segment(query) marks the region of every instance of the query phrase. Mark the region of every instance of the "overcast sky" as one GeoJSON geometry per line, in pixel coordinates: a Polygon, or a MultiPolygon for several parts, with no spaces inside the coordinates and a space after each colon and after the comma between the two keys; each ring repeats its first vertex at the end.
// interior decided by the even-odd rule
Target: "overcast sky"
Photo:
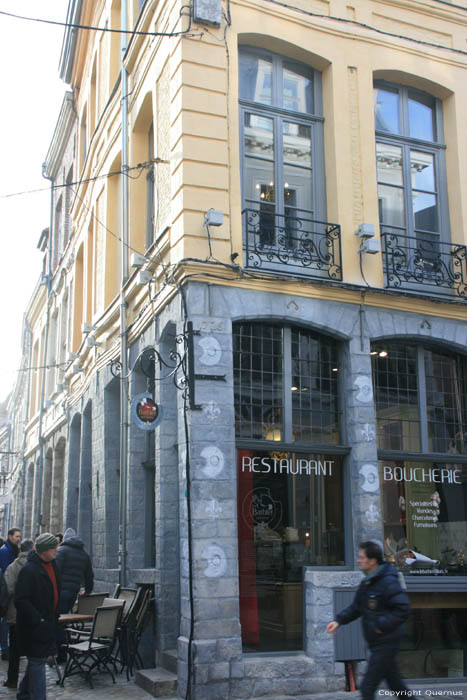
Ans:
{"type": "MultiPolygon", "coordinates": [[[[0,345],[0,401],[4,400],[14,386],[21,359],[21,337],[23,313],[31,297],[40,274],[42,255],[36,248],[41,231],[49,225],[49,183],[41,176],[41,165],[46,156],[67,86],[59,79],[58,70],[64,27],[50,25],[11,18],[0,14],[1,37],[0,56],[2,94],[0,116],[1,159],[0,178],[0,223],[1,227],[0,260],[0,287],[2,334],[0,345]],[[4,195],[42,187],[44,192],[8,197],[4,195]]],[[[68,0],[0,0],[0,11],[9,12],[31,17],[65,21],[68,0]]]]}

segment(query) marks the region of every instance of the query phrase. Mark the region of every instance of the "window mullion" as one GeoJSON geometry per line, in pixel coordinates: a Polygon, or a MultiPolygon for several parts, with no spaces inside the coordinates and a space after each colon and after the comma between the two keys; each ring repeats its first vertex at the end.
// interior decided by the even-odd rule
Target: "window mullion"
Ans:
{"type": "Polygon", "coordinates": [[[425,372],[425,360],[424,356],[425,352],[423,347],[419,346],[417,350],[417,378],[418,386],[419,408],[420,432],[421,452],[428,452],[428,424],[427,401],[426,379],[425,372]]]}
{"type": "Polygon", "coordinates": [[[406,145],[402,145],[403,174],[404,192],[405,216],[405,224],[407,235],[414,235],[414,222],[413,211],[412,190],[412,186],[410,164],[410,146],[406,145]]]}
{"type": "Polygon", "coordinates": [[[275,185],[276,213],[280,216],[277,220],[277,225],[281,226],[282,219],[281,216],[284,215],[284,198],[283,194],[284,186],[283,187],[284,180],[283,149],[282,118],[275,118],[275,142],[276,146],[275,161],[275,176],[276,180],[275,185]]]}
{"type": "Polygon", "coordinates": [[[282,419],[282,430],[284,442],[292,442],[292,393],[291,389],[293,380],[292,373],[292,356],[291,329],[286,327],[283,331],[283,379],[282,383],[283,397],[283,405],[284,409],[282,419]]]}

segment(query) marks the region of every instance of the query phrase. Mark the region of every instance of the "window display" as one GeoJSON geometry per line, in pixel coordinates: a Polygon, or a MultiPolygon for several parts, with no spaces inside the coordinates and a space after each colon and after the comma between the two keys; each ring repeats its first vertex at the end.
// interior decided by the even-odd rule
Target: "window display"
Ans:
{"type": "Polygon", "coordinates": [[[465,558],[467,543],[467,464],[434,463],[381,460],[379,466],[384,534],[385,558],[392,562],[406,575],[467,575],[467,568],[465,558]]]}

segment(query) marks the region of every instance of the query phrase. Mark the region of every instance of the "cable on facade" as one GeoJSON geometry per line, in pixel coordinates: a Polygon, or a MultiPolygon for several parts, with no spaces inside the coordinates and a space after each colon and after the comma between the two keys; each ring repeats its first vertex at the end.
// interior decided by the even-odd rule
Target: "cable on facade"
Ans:
{"type": "Polygon", "coordinates": [[[50,24],[67,28],[76,29],[122,34],[128,34],[155,37],[160,37],[191,36],[189,33],[190,29],[177,32],[148,32],[133,30],[125,30],[106,27],[98,27],[89,25],[85,25],[41,18],[28,17],[0,10],[0,15],[7,16],[16,19],[40,23],[50,24]]]}
{"type": "Polygon", "coordinates": [[[326,15],[312,12],[296,6],[291,5],[281,0],[264,0],[267,2],[284,7],[288,9],[293,10],[305,15],[321,19],[335,21],[360,27],[375,32],[379,34],[409,41],[415,43],[463,55],[467,55],[467,51],[437,44],[418,39],[404,35],[386,31],[365,23],[356,20],[330,15],[326,15]]]}
{"type": "MultiPolygon", "coordinates": [[[[79,186],[84,183],[94,182],[100,179],[108,178],[117,175],[125,174],[129,176],[127,172],[135,170],[141,170],[141,171],[150,167],[154,164],[168,164],[170,162],[159,158],[155,158],[143,163],[139,163],[134,166],[129,166],[125,169],[117,170],[87,178],[85,178],[75,181],[52,186],[54,191],[77,185],[79,186]]],[[[0,199],[4,199],[28,194],[32,194],[40,192],[48,191],[51,189],[46,187],[0,195],[0,199]]],[[[136,177],[131,179],[137,179],[140,175],[136,177]]]]}

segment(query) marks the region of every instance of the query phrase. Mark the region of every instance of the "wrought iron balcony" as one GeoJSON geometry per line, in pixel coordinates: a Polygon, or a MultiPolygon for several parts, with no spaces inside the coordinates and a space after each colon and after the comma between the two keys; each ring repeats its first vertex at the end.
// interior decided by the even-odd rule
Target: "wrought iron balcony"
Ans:
{"type": "Polygon", "coordinates": [[[432,236],[429,240],[426,234],[414,237],[407,236],[399,232],[383,230],[381,234],[383,253],[383,267],[385,275],[385,287],[449,297],[467,301],[467,257],[465,245],[441,242],[432,236]]]}
{"type": "Polygon", "coordinates": [[[278,272],[282,274],[288,270],[292,273],[311,277],[336,280],[340,281],[342,277],[341,248],[341,233],[339,225],[310,219],[300,216],[280,215],[270,212],[251,208],[243,210],[244,224],[244,244],[246,252],[246,267],[278,272]]]}

